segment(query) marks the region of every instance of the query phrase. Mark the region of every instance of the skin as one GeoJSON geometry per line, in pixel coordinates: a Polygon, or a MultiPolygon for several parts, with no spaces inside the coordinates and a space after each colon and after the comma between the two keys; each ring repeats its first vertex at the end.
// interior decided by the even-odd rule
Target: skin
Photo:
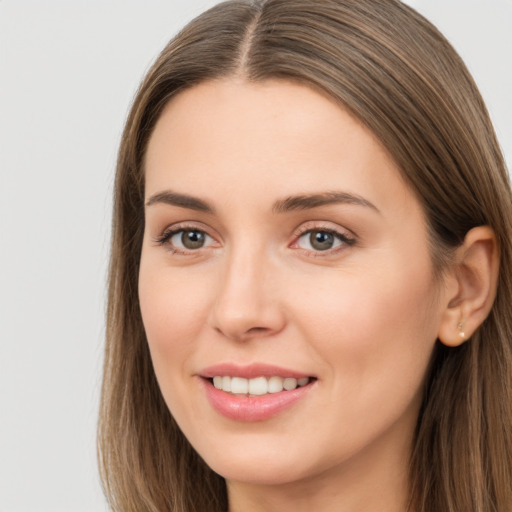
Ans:
{"type": "Polygon", "coordinates": [[[426,371],[436,338],[443,327],[457,344],[459,314],[454,312],[464,300],[457,279],[434,280],[424,215],[417,199],[402,179],[396,165],[370,131],[331,100],[304,86],[277,80],[252,85],[238,78],[202,84],[177,95],[164,110],[150,139],[146,159],[146,226],[142,250],[139,284],[141,310],[157,378],[167,405],[188,439],[205,461],[227,480],[231,512],[283,511],[396,512],[406,509],[408,459],[426,371]],[[293,406],[267,421],[242,423],[223,417],[208,403],[199,374],[206,367],[225,362],[243,365],[258,362],[289,368],[318,378],[308,394],[293,406]],[[289,197],[334,191],[349,193],[374,205],[333,203],[313,208],[275,212],[274,204],[289,197]],[[337,239],[333,250],[319,251],[310,245],[308,230],[335,230],[353,242],[337,239]],[[168,228],[205,232],[205,245],[197,249],[180,249],[181,233],[161,243],[168,228]],[[212,212],[158,201],[157,195],[168,191],[198,198],[211,206],[212,212]]]}

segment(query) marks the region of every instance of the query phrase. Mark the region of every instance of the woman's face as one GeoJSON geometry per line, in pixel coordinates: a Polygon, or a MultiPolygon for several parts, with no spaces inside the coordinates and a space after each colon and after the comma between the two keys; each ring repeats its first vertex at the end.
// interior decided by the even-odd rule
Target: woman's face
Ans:
{"type": "Polygon", "coordinates": [[[354,470],[361,472],[404,470],[420,403],[422,385],[442,315],[444,291],[434,280],[424,216],[416,198],[401,178],[397,166],[369,130],[326,97],[304,86],[280,81],[251,84],[235,79],[205,83],[180,94],[165,108],[150,139],[146,160],[146,222],[141,261],[139,287],[142,315],[156,375],[166,403],[187,438],[208,464],[228,480],[258,483],[285,483],[354,470]]]}

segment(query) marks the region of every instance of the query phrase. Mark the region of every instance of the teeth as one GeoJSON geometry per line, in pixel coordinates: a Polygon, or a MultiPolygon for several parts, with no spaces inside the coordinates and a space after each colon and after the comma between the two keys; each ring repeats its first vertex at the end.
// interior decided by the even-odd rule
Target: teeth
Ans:
{"type": "Polygon", "coordinates": [[[293,378],[285,378],[283,382],[283,388],[288,391],[295,389],[297,386],[297,379],[293,378]]]}
{"type": "Polygon", "coordinates": [[[271,393],[281,392],[283,389],[283,379],[279,377],[271,377],[268,381],[268,392],[271,393]]]}
{"type": "Polygon", "coordinates": [[[260,377],[258,378],[253,378],[248,381],[248,391],[250,395],[265,395],[268,391],[268,383],[266,377],[260,377]]]}
{"type": "Polygon", "coordinates": [[[230,392],[231,390],[231,379],[229,376],[226,376],[222,377],[222,389],[225,391],[230,392]]]}
{"type": "MultiPolygon", "coordinates": [[[[249,382],[247,379],[238,377],[232,377],[231,380],[231,390],[230,388],[231,393],[236,394],[247,394],[249,390],[249,382]]],[[[225,376],[224,379],[226,378],[225,376]]]]}
{"type": "Polygon", "coordinates": [[[288,377],[284,378],[277,376],[273,376],[269,378],[263,377],[259,377],[248,379],[239,377],[221,376],[215,376],[213,379],[213,384],[215,388],[235,394],[258,396],[264,395],[268,393],[277,393],[283,391],[290,391],[309,383],[310,379],[306,377],[298,379],[288,377]]]}

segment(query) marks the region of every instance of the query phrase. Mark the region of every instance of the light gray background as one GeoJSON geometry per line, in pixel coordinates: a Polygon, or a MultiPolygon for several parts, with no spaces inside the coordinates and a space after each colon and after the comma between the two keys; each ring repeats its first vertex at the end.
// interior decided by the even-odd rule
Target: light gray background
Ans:
{"type": "MultiPolygon", "coordinates": [[[[0,512],[78,512],[106,510],[97,477],[94,441],[102,356],[104,299],[113,174],[116,151],[127,110],[138,83],[157,53],[182,25],[205,8],[217,3],[212,0],[131,1],[127,0],[50,1],[0,0],[0,512]]],[[[485,97],[510,167],[512,152],[512,0],[409,0],[447,35],[469,65],[485,97]]]]}

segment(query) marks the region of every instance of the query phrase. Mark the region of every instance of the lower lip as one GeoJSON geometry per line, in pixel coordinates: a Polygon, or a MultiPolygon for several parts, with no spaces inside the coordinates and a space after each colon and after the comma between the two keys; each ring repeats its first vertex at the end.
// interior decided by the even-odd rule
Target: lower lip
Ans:
{"type": "Polygon", "coordinates": [[[271,393],[259,396],[249,396],[235,395],[218,389],[214,387],[210,380],[202,379],[208,400],[215,410],[224,416],[230,419],[243,422],[255,422],[267,420],[281,413],[306,396],[311,389],[313,382],[290,391],[284,391],[276,393],[271,393]]]}

